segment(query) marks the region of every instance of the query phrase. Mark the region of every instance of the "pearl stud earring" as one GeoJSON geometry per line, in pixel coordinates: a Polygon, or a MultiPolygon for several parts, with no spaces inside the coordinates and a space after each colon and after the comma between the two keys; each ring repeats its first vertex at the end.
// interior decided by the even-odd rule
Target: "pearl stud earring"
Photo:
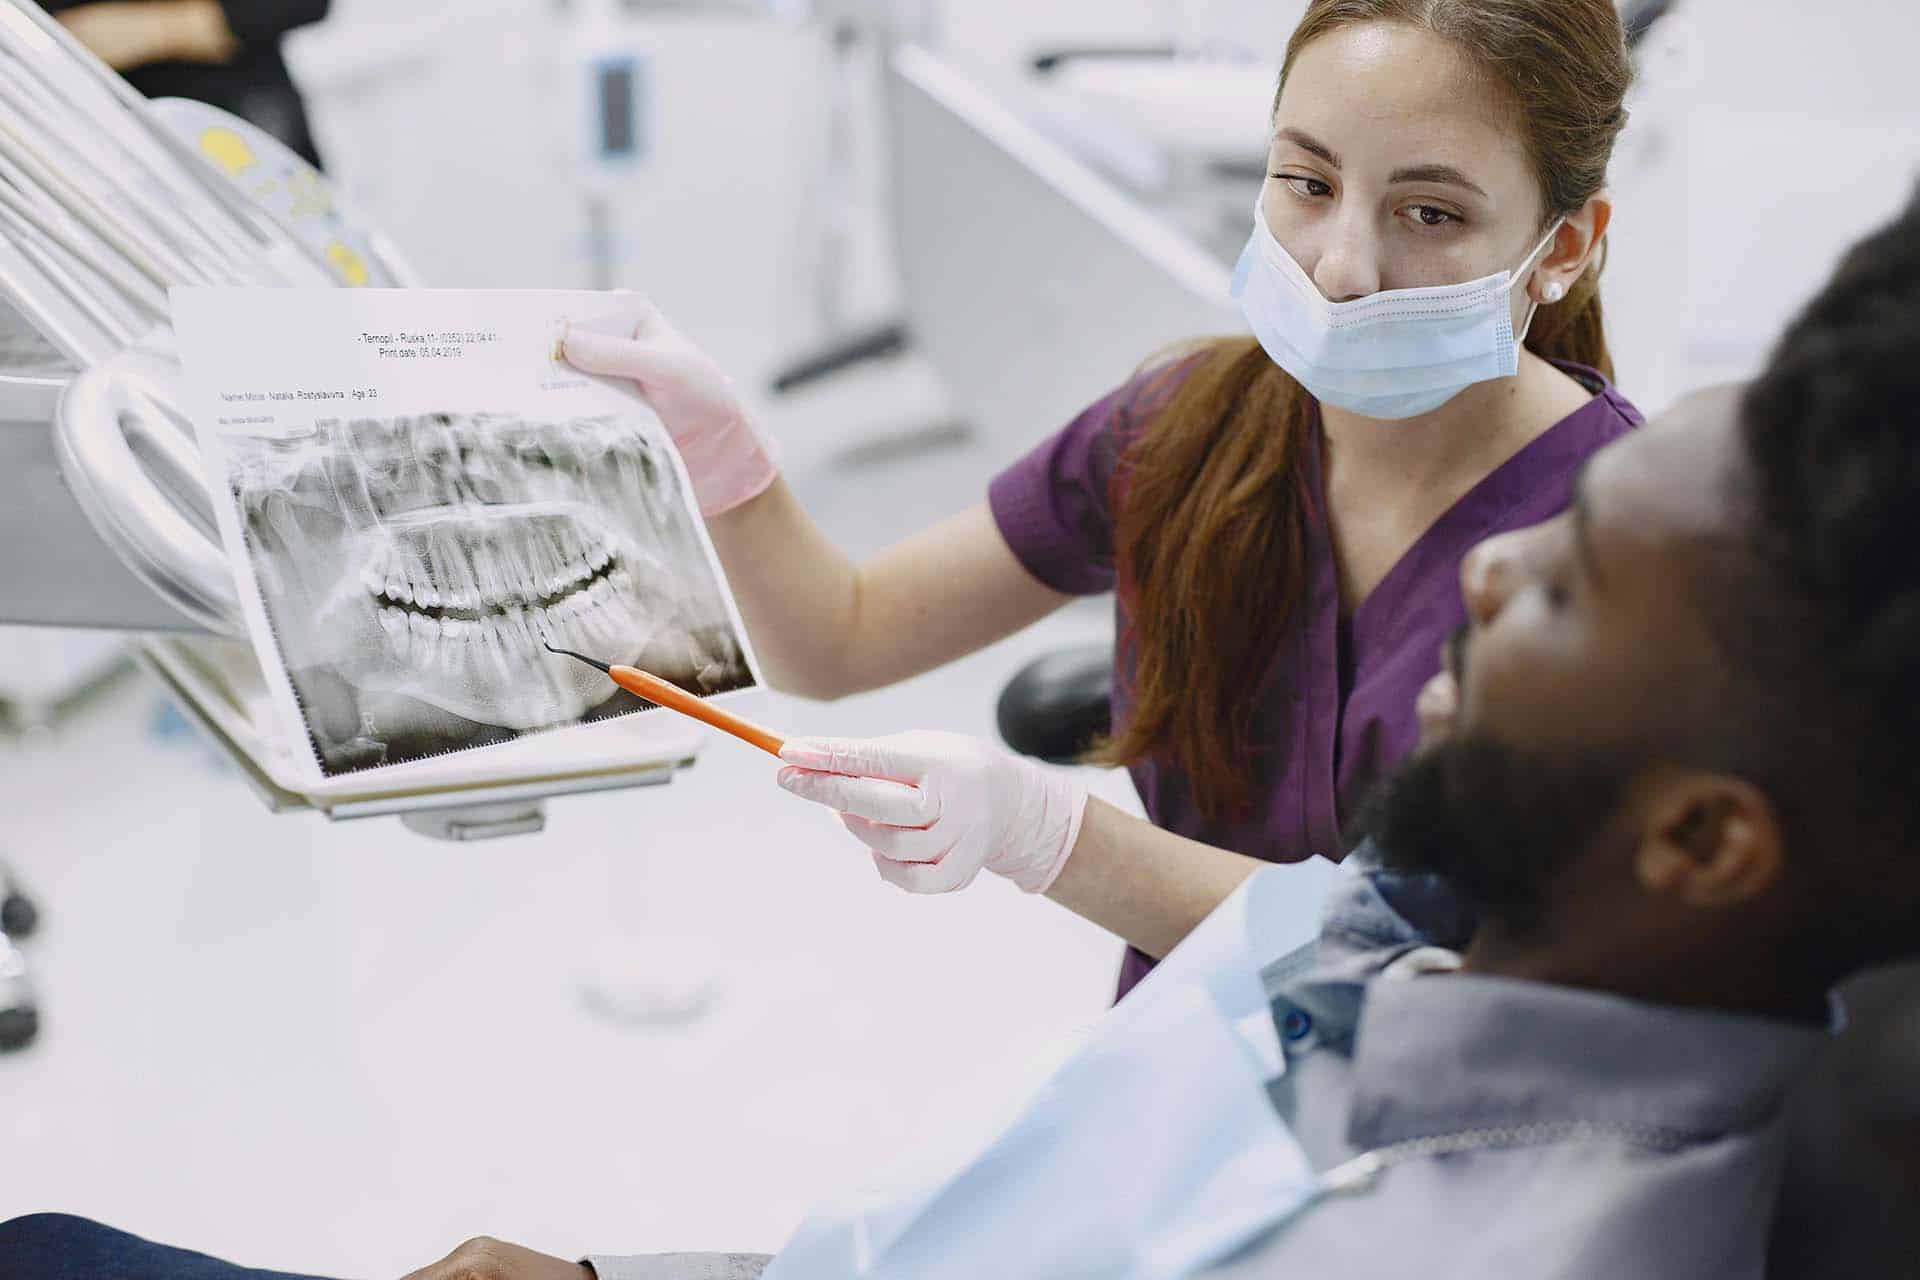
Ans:
{"type": "Polygon", "coordinates": [[[1565,286],[1557,281],[1546,283],[1543,289],[1543,298],[1545,303],[1549,304],[1558,303],[1565,295],[1565,286]]]}

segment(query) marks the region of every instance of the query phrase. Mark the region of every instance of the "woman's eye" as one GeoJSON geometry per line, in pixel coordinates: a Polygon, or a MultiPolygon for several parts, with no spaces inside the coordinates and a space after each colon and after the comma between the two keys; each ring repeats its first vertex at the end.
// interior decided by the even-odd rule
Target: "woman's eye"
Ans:
{"type": "Polygon", "coordinates": [[[1409,205],[1409,211],[1420,225],[1428,227],[1437,227],[1460,221],[1457,216],[1446,210],[1431,205],[1409,205]]]}
{"type": "Polygon", "coordinates": [[[1304,197],[1322,197],[1331,194],[1331,186],[1317,178],[1279,173],[1275,173],[1273,177],[1285,183],[1296,195],[1304,197]]]}

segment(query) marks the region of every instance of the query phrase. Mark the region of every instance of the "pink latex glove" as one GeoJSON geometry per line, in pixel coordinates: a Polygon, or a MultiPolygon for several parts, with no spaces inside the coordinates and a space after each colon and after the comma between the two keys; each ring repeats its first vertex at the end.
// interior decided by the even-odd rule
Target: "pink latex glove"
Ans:
{"type": "Polygon", "coordinates": [[[702,514],[710,518],[739,506],[768,489],[778,473],[769,451],[750,423],[728,378],[704,352],[678,332],[652,303],[641,303],[645,310],[630,336],[612,336],[581,325],[569,326],[562,341],[562,353],[569,362],[586,373],[630,379],[664,423],[684,461],[702,514]]]}
{"type": "Polygon", "coordinates": [[[1005,877],[1027,892],[1044,892],[1058,876],[1076,842],[1088,799],[1087,789],[1069,774],[1052,770],[981,741],[951,733],[914,732],[873,739],[797,738],[786,741],[778,784],[794,794],[838,810],[847,829],[867,845],[884,880],[915,893],[949,893],[969,885],[983,868],[1005,877]]]}

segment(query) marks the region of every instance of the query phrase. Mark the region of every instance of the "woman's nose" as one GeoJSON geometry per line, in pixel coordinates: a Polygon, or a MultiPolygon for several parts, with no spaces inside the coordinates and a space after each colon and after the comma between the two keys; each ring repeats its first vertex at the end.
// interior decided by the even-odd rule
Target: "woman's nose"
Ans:
{"type": "Polygon", "coordinates": [[[1330,229],[1312,272],[1314,283],[1324,297],[1333,302],[1341,302],[1371,295],[1380,289],[1378,257],[1371,233],[1366,227],[1337,222],[1330,229]]]}
{"type": "Polygon", "coordinates": [[[1519,576],[1519,559],[1524,530],[1497,535],[1478,544],[1463,559],[1461,567],[1462,595],[1469,621],[1476,626],[1486,625],[1496,617],[1513,590],[1519,576]]]}

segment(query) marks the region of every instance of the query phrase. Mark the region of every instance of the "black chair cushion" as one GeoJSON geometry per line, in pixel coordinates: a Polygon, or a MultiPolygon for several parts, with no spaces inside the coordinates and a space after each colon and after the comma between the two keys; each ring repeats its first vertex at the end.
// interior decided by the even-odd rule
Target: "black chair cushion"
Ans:
{"type": "Polygon", "coordinates": [[[1028,663],[1003,688],[997,707],[998,728],[1005,743],[1017,752],[1056,763],[1070,763],[1110,730],[1113,652],[1110,643],[1078,647],[1049,654],[1028,663]]]}

